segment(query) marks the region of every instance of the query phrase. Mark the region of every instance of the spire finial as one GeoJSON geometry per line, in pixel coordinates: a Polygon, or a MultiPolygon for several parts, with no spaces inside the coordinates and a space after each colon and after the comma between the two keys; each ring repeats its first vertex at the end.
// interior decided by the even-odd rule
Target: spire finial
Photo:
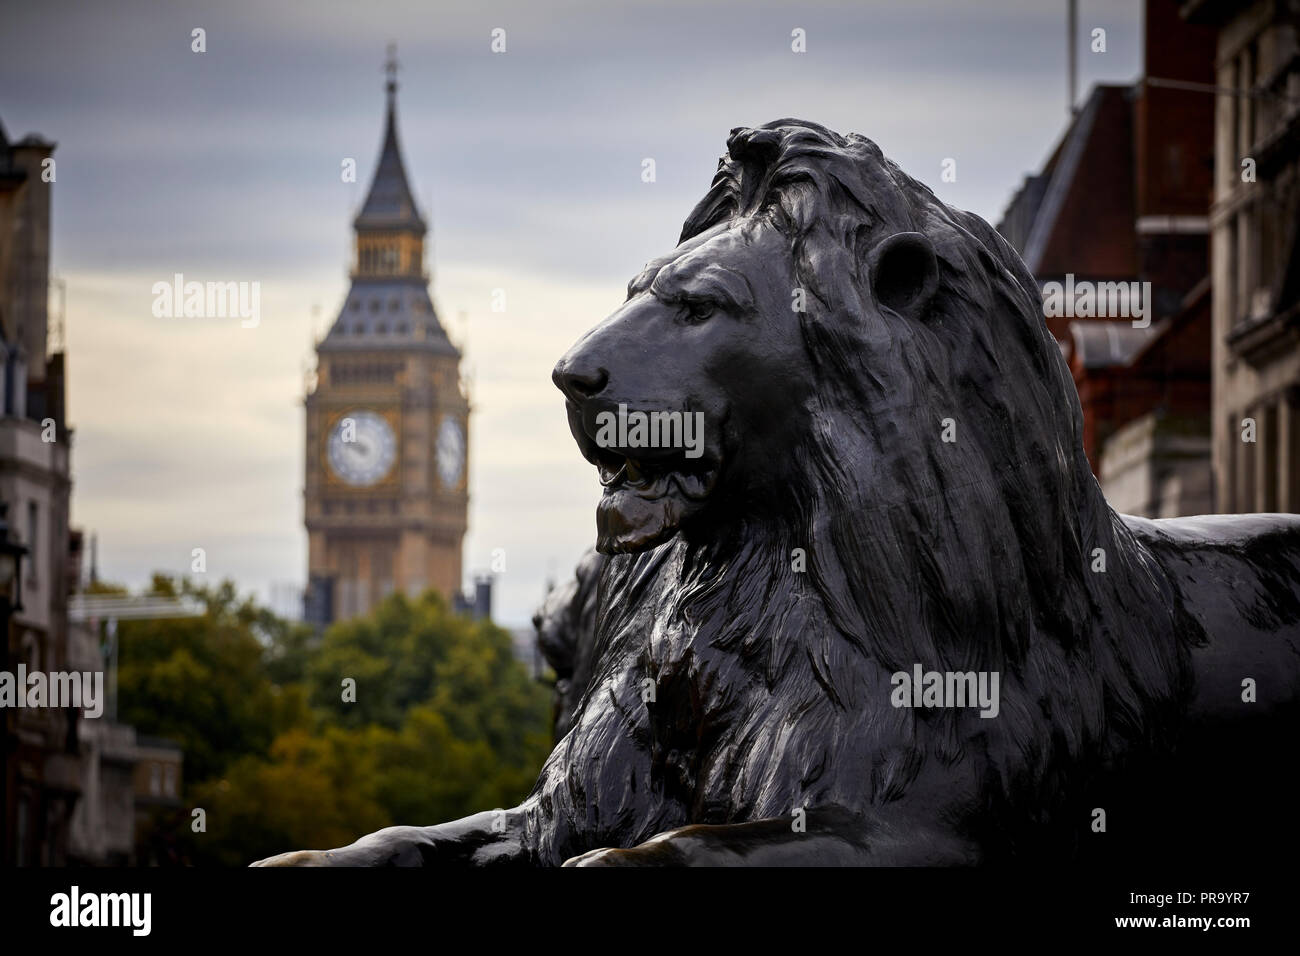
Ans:
{"type": "Polygon", "coordinates": [[[396,42],[390,42],[387,46],[387,57],[385,65],[385,70],[387,77],[386,89],[391,103],[395,95],[397,87],[397,74],[399,66],[396,56],[396,42]]]}

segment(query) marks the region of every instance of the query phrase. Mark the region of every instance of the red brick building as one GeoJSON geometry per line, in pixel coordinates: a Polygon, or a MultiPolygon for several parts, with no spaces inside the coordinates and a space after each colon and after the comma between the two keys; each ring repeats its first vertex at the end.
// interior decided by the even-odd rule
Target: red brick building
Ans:
{"type": "Polygon", "coordinates": [[[1209,510],[1210,314],[1208,215],[1213,183],[1214,98],[1195,85],[1213,83],[1214,31],[1184,22],[1175,0],[1147,0],[1143,75],[1133,86],[1097,85],[1079,108],[1041,171],[1024,179],[997,228],[1020,253],[1039,283],[1140,283],[1145,321],[1135,323],[1131,315],[1044,315],[1073,372],[1083,407],[1087,458],[1115,506],[1135,513],[1164,514],[1209,510]],[[1118,437],[1115,461],[1104,462],[1107,443],[1129,425],[1132,431],[1118,437]]]}

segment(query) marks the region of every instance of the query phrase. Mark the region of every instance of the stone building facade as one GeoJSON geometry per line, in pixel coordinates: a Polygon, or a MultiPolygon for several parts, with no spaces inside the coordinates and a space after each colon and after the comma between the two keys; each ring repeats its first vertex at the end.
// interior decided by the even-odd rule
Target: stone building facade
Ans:
{"type": "MultiPolygon", "coordinates": [[[[18,599],[8,628],[6,660],[13,670],[21,663],[28,671],[64,671],[68,668],[67,573],[70,492],[70,434],[64,415],[63,354],[47,350],[51,191],[56,175],[52,165],[55,144],[33,134],[12,142],[0,125],[0,499],[7,507],[8,534],[26,547],[18,599]]],[[[4,808],[0,839],[6,864],[57,865],[66,861],[71,816],[82,791],[74,712],[40,707],[4,709],[4,808]]]]}
{"type": "Polygon", "coordinates": [[[1211,212],[1213,279],[1213,459],[1216,512],[1300,512],[1300,138],[1300,0],[1261,0],[1251,3],[1204,2],[1184,3],[1182,13],[1189,22],[1210,25],[1218,31],[1215,58],[1215,190],[1211,212]]]}

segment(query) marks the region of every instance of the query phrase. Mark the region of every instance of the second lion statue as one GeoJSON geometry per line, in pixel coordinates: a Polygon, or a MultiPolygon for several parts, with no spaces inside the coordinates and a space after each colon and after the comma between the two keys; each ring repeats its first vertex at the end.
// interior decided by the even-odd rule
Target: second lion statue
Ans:
{"type": "Polygon", "coordinates": [[[568,729],[520,806],[434,826],[386,828],[342,849],[285,853],[262,865],[985,864],[1128,858],[1241,859],[1295,839],[1295,791],[1280,763],[1293,750],[1300,682],[1300,518],[1280,514],[1152,520],[1117,515],[1105,502],[1082,450],[1080,404],[1069,372],[1043,318],[1039,288],[1014,251],[982,218],[947,206],[859,135],[842,136],[815,123],[789,119],[732,131],[712,187],[687,218],[678,245],[631,280],[626,303],[574,345],[553,370],[579,450],[601,473],[596,545],[603,556],[594,626],[568,729]],[[601,439],[606,413],[701,413],[704,443],[691,451],[601,439]],[[907,678],[928,674],[989,676],[998,701],[982,710],[920,689],[899,693],[907,678]]]}

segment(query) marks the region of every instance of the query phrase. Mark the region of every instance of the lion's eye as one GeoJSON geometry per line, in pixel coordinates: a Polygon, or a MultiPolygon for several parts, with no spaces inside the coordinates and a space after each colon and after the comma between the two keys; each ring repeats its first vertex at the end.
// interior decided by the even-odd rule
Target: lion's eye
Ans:
{"type": "Polygon", "coordinates": [[[698,300],[696,301],[688,302],[686,306],[686,317],[688,321],[695,323],[707,321],[711,317],[715,311],[716,307],[714,303],[707,301],[698,300]]]}

